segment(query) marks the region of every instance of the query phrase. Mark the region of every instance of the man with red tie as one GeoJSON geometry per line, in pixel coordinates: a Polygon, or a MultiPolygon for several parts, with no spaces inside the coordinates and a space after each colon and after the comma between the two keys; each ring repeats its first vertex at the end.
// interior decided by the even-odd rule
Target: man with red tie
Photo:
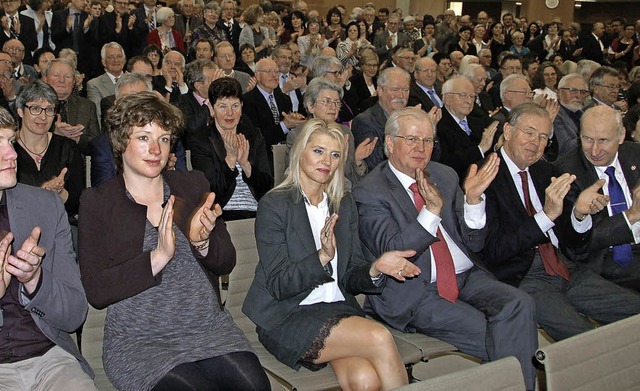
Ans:
{"type": "Polygon", "coordinates": [[[498,153],[500,160],[499,172],[486,191],[487,234],[483,254],[489,268],[499,280],[518,287],[535,299],[536,322],[555,340],[561,340],[595,328],[589,317],[601,324],[609,323],[640,313],[640,295],[606,280],[580,264],[576,264],[566,257],[568,247],[572,248],[582,243],[587,243],[592,239],[590,231],[579,232],[573,229],[570,215],[575,214],[576,219],[584,219],[587,215],[599,213],[609,202],[609,197],[599,192],[605,183],[604,179],[594,181],[575,197],[575,205],[571,204],[566,196],[577,176],[562,172],[541,158],[551,135],[552,125],[548,111],[534,103],[524,103],[513,109],[504,125],[504,145],[498,153]]]}
{"type": "Polygon", "coordinates": [[[376,166],[353,191],[359,210],[360,233],[365,257],[372,261],[388,250],[413,249],[418,253],[410,260],[421,268],[422,275],[402,282],[388,278],[382,294],[368,296],[365,310],[375,313],[392,327],[405,331],[415,331],[447,341],[462,351],[488,361],[510,356],[518,358],[522,367],[527,389],[534,389],[535,375],[532,359],[537,347],[537,338],[533,300],[525,293],[495,280],[475,254],[482,249],[486,233],[484,192],[497,175],[500,158],[491,153],[482,169],[473,164],[464,183],[465,194],[460,190],[457,173],[451,168],[430,160],[435,142],[435,127],[429,115],[421,109],[409,107],[393,111],[385,125],[385,147],[389,162],[376,166]]]}

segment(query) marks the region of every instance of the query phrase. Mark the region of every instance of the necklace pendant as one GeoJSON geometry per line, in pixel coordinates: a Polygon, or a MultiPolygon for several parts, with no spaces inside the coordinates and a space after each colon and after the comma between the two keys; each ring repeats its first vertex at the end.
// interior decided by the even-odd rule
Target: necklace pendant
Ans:
{"type": "Polygon", "coordinates": [[[36,162],[39,164],[41,164],[43,157],[42,155],[36,155],[36,162]]]}

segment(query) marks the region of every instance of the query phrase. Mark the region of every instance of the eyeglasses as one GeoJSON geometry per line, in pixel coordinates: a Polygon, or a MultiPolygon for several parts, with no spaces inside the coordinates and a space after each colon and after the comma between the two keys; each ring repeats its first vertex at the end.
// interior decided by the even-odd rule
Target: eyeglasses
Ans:
{"type": "Polygon", "coordinates": [[[527,95],[527,96],[532,98],[534,96],[535,92],[531,91],[521,90],[507,90],[507,92],[518,93],[527,95]]]}
{"type": "Polygon", "coordinates": [[[324,73],[326,74],[331,74],[337,77],[341,76],[343,72],[342,68],[341,70],[333,71],[328,71],[324,73]]]}
{"type": "Polygon", "coordinates": [[[398,58],[404,61],[416,61],[416,60],[415,56],[398,56],[398,58]]]}
{"type": "Polygon", "coordinates": [[[432,73],[436,73],[436,69],[428,68],[415,68],[416,73],[417,72],[432,73]]]}
{"type": "Polygon", "coordinates": [[[317,103],[319,103],[323,105],[324,106],[329,108],[333,106],[338,109],[341,108],[342,104],[341,100],[333,100],[329,98],[324,98],[320,100],[317,100],[317,103]]]}
{"type": "Polygon", "coordinates": [[[558,89],[561,90],[566,91],[571,94],[579,94],[585,96],[589,94],[589,91],[581,89],[575,88],[566,87],[562,87],[558,89]]]}
{"type": "Polygon", "coordinates": [[[613,89],[620,89],[621,87],[620,85],[616,85],[612,84],[610,85],[596,84],[596,85],[604,88],[613,89]]]}
{"type": "Polygon", "coordinates": [[[368,68],[377,68],[379,64],[375,63],[377,64],[364,64],[363,67],[368,68]]]}
{"type": "Polygon", "coordinates": [[[265,74],[272,75],[276,75],[280,72],[279,71],[278,69],[271,69],[267,70],[256,70],[256,72],[267,73],[265,74]]]}
{"type": "Polygon", "coordinates": [[[292,57],[290,56],[283,55],[280,55],[276,56],[276,58],[286,60],[292,60],[292,57]]]}
{"type": "Polygon", "coordinates": [[[17,47],[6,47],[5,50],[11,52],[24,52],[25,50],[23,48],[17,47]]]}
{"type": "Polygon", "coordinates": [[[501,67],[501,69],[511,72],[522,72],[523,67],[516,67],[510,66],[512,67],[501,67]]]}
{"type": "Polygon", "coordinates": [[[420,138],[416,136],[408,136],[396,135],[394,137],[403,139],[408,147],[412,148],[416,147],[420,144],[424,145],[427,148],[433,148],[437,144],[437,140],[430,138],[420,138]]]}
{"type": "Polygon", "coordinates": [[[121,53],[120,55],[114,55],[106,56],[106,59],[112,61],[116,60],[120,60],[124,59],[124,57],[121,53]]]}
{"type": "Polygon", "coordinates": [[[596,143],[601,146],[603,146],[611,143],[614,139],[605,138],[595,139],[592,138],[587,136],[581,135],[580,137],[583,144],[591,145],[595,143],[596,143]]]}
{"type": "Polygon", "coordinates": [[[528,129],[523,129],[519,127],[515,126],[512,126],[515,128],[520,131],[528,137],[533,140],[537,140],[543,144],[547,144],[551,142],[550,137],[549,135],[534,130],[528,129]]]}
{"type": "Polygon", "coordinates": [[[56,108],[54,107],[49,107],[45,108],[38,106],[33,105],[31,106],[26,106],[25,104],[25,108],[27,108],[31,115],[35,116],[39,116],[44,110],[46,116],[49,117],[54,117],[56,113],[56,108]]]}
{"type": "Polygon", "coordinates": [[[408,95],[410,92],[410,90],[397,87],[393,88],[382,88],[385,90],[389,91],[393,94],[395,95],[399,93],[401,93],[404,95],[408,95]]]}
{"type": "Polygon", "coordinates": [[[466,100],[470,98],[470,99],[475,101],[477,95],[473,94],[469,94],[464,92],[450,92],[447,94],[451,94],[459,96],[461,99],[466,100]]]}

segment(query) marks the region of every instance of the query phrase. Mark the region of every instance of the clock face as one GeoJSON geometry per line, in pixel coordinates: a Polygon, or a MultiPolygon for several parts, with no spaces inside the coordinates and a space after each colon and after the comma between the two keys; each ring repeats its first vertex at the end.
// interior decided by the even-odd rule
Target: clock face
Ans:
{"type": "Polygon", "coordinates": [[[548,8],[552,9],[556,8],[559,4],[559,0],[545,0],[545,3],[548,8]]]}

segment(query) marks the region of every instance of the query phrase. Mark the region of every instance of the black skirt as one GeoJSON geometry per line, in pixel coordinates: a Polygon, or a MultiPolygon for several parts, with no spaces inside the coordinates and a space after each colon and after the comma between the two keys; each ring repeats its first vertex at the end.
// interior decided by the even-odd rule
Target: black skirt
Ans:
{"type": "Polygon", "coordinates": [[[355,316],[366,317],[363,310],[349,305],[343,301],[330,303],[318,303],[310,305],[301,305],[277,326],[270,330],[266,330],[259,327],[257,329],[259,339],[266,349],[280,361],[292,368],[297,370],[302,366],[312,370],[319,370],[327,364],[313,364],[309,358],[316,359],[320,351],[324,346],[324,340],[339,321],[347,317],[355,316]]]}

